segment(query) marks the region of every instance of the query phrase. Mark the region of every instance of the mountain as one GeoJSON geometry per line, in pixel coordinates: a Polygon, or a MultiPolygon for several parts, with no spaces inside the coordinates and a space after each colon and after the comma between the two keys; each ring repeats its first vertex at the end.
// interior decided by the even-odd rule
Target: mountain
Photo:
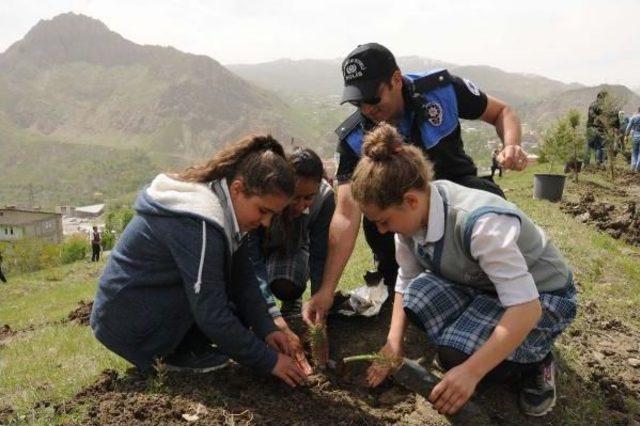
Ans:
{"type": "Polygon", "coordinates": [[[559,115],[564,113],[570,109],[574,108],[581,112],[583,116],[583,123],[586,118],[587,111],[589,106],[594,100],[599,91],[605,90],[610,94],[622,105],[622,109],[626,112],[628,116],[632,114],[640,103],[640,96],[625,86],[619,85],[604,85],[586,87],[570,90],[548,97],[543,100],[531,104],[528,108],[528,114],[532,122],[542,125],[553,120],[559,115]]]}
{"type": "MultiPolygon", "coordinates": [[[[88,165],[79,168],[90,170],[92,163],[123,157],[114,153],[114,149],[146,156],[145,168],[156,172],[171,165],[184,164],[205,158],[221,146],[250,132],[269,132],[283,141],[297,140],[322,151],[322,132],[307,123],[303,115],[275,94],[242,79],[209,57],[184,53],[170,47],[142,46],[127,40],[96,19],[71,12],[38,22],[25,36],[0,55],[0,150],[24,157],[35,152],[30,143],[50,144],[77,161],[86,161],[88,165]],[[85,146],[96,147],[94,157],[85,146]]],[[[58,201],[62,205],[71,194],[56,190],[52,181],[30,181],[27,173],[8,164],[10,156],[2,155],[0,161],[3,179],[0,183],[0,201],[13,203],[16,192],[2,185],[40,185],[41,195],[53,191],[59,194],[58,201]]],[[[68,161],[57,155],[56,162],[41,165],[48,176],[68,176],[68,161]]],[[[101,192],[102,186],[115,189],[109,182],[96,182],[88,192],[101,192]]],[[[86,183],[79,174],[76,178],[79,186],[86,183]]]]}
{"type": "Polygon", "coordinates": [[[123,147],[143,147],[150,150],[193,158],[210,153],[212,148],[252,131],[270,131],[287,141],[291,136],[307,139],[314,138],[314,134],[295,122],[295,112],[278,97],[243,80],[209,57],[183,53],[170,47],[142,46],[126,40],[99,21],[85,16],[68,13],[39,23],[21,40],[12,45],[0,57],[0,108],[17,127],[66,142],[123,147]]]}
{"type": "MultiPolygon", "coordinates": [[[[565,83],[534,74],[512,73],[493,67],[482,65],[459,65],[416,56],[397,57],[399,67],[405,72],[418,72],[438,68],[446,68],[453,74],[472,80],[487,93],[505,101],[517,110],[522,120],[533,128],[540,129],[570,109],[575,108],[585,113],[588,106],[600,89],[605,88],[624,100],[624,110],[628,113],[635,111],[640,104],[638,94],[623,86],[610,86],[604,85],[588,87],[577,83],[565,83]]],[[[293,100],[302,105],[314,104],[333,108],[335,120],[328,124],[334,126],[349,113],[350,108],[336,106],[343,86],[340,70],[340,60],[295,60],[284,59],[276,61],[249,65],[226,65],[230,70],[242,77],[264,88],[276,91],[289,100],[293,100]]]]}
{"type": "MultiPolygon", "coordinates": [[[[510,73],[493,67],[478,65],[463,66],[418,56],[397,57],[398,66],[405,72],[422,72],[438,68],[447,68],[452,73],[472,80],[485,91],[510,103],[519,105],[565,91],[581,87],[577,84],[568,84],[531,74],[510,73]]],[[[229,69],[238,75],[267,89],[298,95],[323,96],[338,98],[343,85],[340,69],[340,60],[282,60],[251,65],[226,65],[229,69]]]]}

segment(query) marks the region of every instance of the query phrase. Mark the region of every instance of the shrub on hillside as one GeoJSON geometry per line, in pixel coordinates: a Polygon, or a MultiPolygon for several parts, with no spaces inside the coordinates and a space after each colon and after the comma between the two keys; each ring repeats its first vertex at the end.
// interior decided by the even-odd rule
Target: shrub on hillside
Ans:
{"type": "Polygon", "coordinates": [[[75,261],[81,260],[85,258],[87,251],[87,238],[83,235],[77,234],[72,236],[62,243],[60,253],[60,263],[65,264],[71,263],[75,261]]]}
{"type": "Polygon", "coordinates": [[[18,273],[31,272],[59,265],[60,263],[60,246],[40,240],[32,238],[26,238],[8,244],[3,252],[3,269],[6,267],[7,272],[18,273]]]}

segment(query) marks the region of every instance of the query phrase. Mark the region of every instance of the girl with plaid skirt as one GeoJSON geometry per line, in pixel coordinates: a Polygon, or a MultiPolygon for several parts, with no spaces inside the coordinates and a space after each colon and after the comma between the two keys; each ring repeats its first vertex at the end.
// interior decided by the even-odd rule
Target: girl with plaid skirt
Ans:
{"type": "MultiPolygon", "coordinates": [[[[551,351],[554,340],[576,316],[576,293],[570,269],[562,256],[539,227],[514,205],[493,194],[468,188],[446,181],[432,181],[432,167],[417,148],[402,143],[401,137],[393,126],[383,123],[367,135],[363,148],[363,157],[356,169],[352,183],[352,193],[365,215],[382,232],[395,232],[396,256],[399,267],[390,331],[381,353],[394,358],[403,356],[403,337],[409,320],[424,331],[437,348],[438,360],[447,373],[428,398],[440,413],[453,414],[471,397],[477,385],[514,378],[520,378],[519,405],[526,415],[541,416],[547,414],[556,402],[555,367],[551,351]]],[[[387,367],[375,364],[368,369],[368,381],[371,386],[378,386],[390,373],[387,367]]]]}
{"type": "Polygon", "coordinates": [[[300,315],[301,299],[309,280],[311,284],[311,292],[315,293],[321,283],[327,252],[329,225],[335,209],[334,193],[331,186],[324,177],[325,173],[321,159],[313,150],[306,148],[298,148],[288,156],[288,162],[292,166],[295,176],[295,190],[292,202],[281,214],[275,217],[268,228],[261,227],[250,233],[251,256],[262,291],[275,324],[288,335],[294,344],[302,348],[300,340],[289,328],[285,318],[300,315]],[[281,310],[276,303],[276,298],[282,301],[281,310]]]}

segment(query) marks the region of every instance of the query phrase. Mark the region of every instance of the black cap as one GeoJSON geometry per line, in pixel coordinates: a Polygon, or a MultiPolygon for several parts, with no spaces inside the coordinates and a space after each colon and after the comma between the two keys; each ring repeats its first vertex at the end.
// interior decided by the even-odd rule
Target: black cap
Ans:
{"type": "Polygon", "coordinates": [[[345,86],[343,92],[341,103],[352,101],[358,101],[375,98],[379,87],[380,83],[388,80],[391,75],[398,69],[394,56],[387,48],[377,43],[368,43],[359,46],[354,50],[348,54],[342,64],[342,70],[345,86]]]}

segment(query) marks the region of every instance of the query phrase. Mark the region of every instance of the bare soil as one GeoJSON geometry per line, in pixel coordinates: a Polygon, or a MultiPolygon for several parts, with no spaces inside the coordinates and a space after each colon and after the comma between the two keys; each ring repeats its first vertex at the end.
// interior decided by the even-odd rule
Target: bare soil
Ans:
{"type": "MultiPolygon", "coordinates": [[[[330,425],[409,424],[450,424],[450,420],[434,411],[426,400],[401,388],[390,381],[379,388],[371,391],[365,384],[366,363],[356,363],[338,371],[329,369],[314,375],[306,386],[292,389],[272,377],[259,376],[239,365],[233,364],[225,370],[199,375],[163,373],[151,378],[141,377],[132,370],[122,376],[113,371],[105,371],[94,384],[84,389],[72,399],[54,407],[57,413],[75,413],[81,417],[80,423],[99,425],[144,424],[256,424],[291,425],[314,424],[330,425]]],[[[584,313],[592,317],[591,324],[598,331],[571,329],[560,341],[576,347],[581,362],[589,368],[590,375],[584,378],[569,368],[562,358],[558,358],[558,407],[542,421],[521,415],[517,407],[517,383],[509,383],[493,387],[477,393],[474,399],[484,413],[475,424],[514,424],[523,425],[568,423],[566,415],[579,407],[585,393],[600,393],[605,396],[607,413],[601,413],[607,424],[630,425],[639,420],[628,407],[628,400],[639,400],[638,370],[623,361],[637,353],[640,340],[637,332],[619,322],[599,316],[594,305],[584,313]],[[593,355],[596,350],[602,357],[593,355]]],[[[376,352],[385,342],[390,315],[388,307],[376,318],[330,318],[329,327],[332,360],[339,360],[346,356],[376,352]]],[[[433,349],[419,330],[410,326],[407,339],[407,356],[421,359],[422,363],[432,369],[433,349]]],[[[302,334],[304,326],[296,321],[292,327],[302,334]]],[[[593,424],[606,424],[594,418],[593,424]]]]}
{"type": "Polygon", "coordinates": [[[78,304],[77,308],[70,312],[67,316],[67,321],[81,325],[88,326],[90,321],[90,317],[93,305],[93,301],[87,302],[81,300],[78,304]]]}
{"type": "MultiPolygon", "coordinates": [[[[624,171],[617,170],[615,184],[613,188],[598,185],[592,182],[586,181],[573,184],[569,194],[570,201],[566,201],[559,206],[561,210],[575,217],[580,221],[591,225],[616,239],[620,239],[634,246],[640,246],[640,205],[636,205],[640,197],[640,175],[624,171]]],[[[606,176],[604,172],[600,171],[601,175],[606,176]]]]}

